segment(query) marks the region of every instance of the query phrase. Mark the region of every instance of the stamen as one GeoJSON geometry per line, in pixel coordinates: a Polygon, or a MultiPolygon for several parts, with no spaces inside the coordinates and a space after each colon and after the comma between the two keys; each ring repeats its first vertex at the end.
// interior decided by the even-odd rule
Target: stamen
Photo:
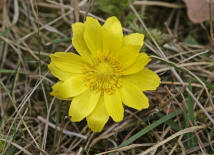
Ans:
{"type": "Polygon", "coordinates": [[[109,55],[105,53],[106,54],[100,54],[95,57],[94,60],[93,64],[88,64],[84,65],[83,70],[84,76],[85,78],[85,82],[88,87],[94,91],[101,91],[102,95],[105,91],[105,93],[112,94],[117,88],[121,87],[122,83],[121,76],[122,68],[120,63],[115,57],[109,56],[109,55]]]}

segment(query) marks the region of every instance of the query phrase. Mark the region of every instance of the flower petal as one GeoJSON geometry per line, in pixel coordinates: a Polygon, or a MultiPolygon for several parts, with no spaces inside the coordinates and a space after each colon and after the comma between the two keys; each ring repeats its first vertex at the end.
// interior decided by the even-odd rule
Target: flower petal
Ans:
{"type": "Polygon", "coordinates": [[[87,116],[93,111],[97,104],[100,97],[100,93],[95,93],[88,89],[88,90],[84,92],[78,96],[74,97],[74,99],[73,99],[69,109],[69,116],[71,116],[71,120],[74,122],[78,122],[80,121],[87,116]]]}
{"type": "Polygon", "coordinates": [[[150,90],[156,90],[157,88],[160,84],[160,79],[158,75],[154,72],[148,69],[149,68],[145,68],[139,72],[135,74],[130,75],[123,77],[126,79],[137,86],[143,91],[150,90]]]}
{"type": "Polygon", "coordinates": [[[84,24],[79,22],[72,24],[72,28],[73,34],[72,43],[74,47],[80,55],[84,57],[88,57],[90,53],[90,52],[85,42],[84,37],[84,24]]]}
{"type": "Polygon", "coordinates": [[[78,95],[85,91],[88,88],[85,85],[84,80],[82,75],[75,75],[68,79],[63,82],[62,80],[61,82],[56,85],[58,86],[53,87],[53,92],[50,94],[57,97],[58,98],[63,99],[61,98],[65,99],[73,97],[78,95]]]}
{"type": "Polygon", "coordinates": [[[149,103],[148,99],[141,91],[138,87],[124,79],[123,81],[123,85],[120,89],[120,92],[123,103],[129,107],[139,110],[145,109],[149,107],[149,103]]]}
{"type": "Polygon", "coordinates": [[[109,116],[106,110],[104,102],[103,96],[102,96],[99,101],[95,108],[91,113],[91,114],[86,117],[88,125],[91,130],[95,132],[98,132],[102,131],[103,128],[107,121],[108,121],[109,117],[109,116]]]}
{"type": "Polygon", "coordinates": [[[58,68],[63,71],[71,73],[82,73],[82,65],[84,62],[84,60],[79,56],[75,54],[70,52],[71,53],[61,52],[57,52],[55,53],[50,55],[51,59],[51,62],[58,68]]]}
{"type": "Polygon", "coordinates": [[[87,17],[85,22],[84,25],[85,32],[84,33],[84,38],[89,49],[92,54],[96,54],[98,52],[102,51],[102,33],[101,26],[97,19],[91,17],[87,17]]]}
{"type": "Polygon", "coordinates": [[[133,33],[133,34],[128,35],[123,38],[123,45],[121,49],[116,53],[118,58],[123,66],[123,68],[125,68],[129,66],[135,62],[137,57],[139,54],[141,48],[144,42],[144,35],[142,34],[137,33],[133,33]]]}
{"type": "Polygon", "coordinates": [[[110,95],[106,93],[104,95],[104,100],[106,109],[108,113],[112,118],[115,122],[119,122],[119,121],[123,120],[124,113],[124,109],[122,103],[120,93],[117,91],[115,92],[114,93],[110,95]]]}
{"type": "Polygon", "coordinates": [[[113,52],[121,48],[123,40],[123,34],[122,27],[119,21],[116,17],[115,18],[114,16],[107,19],[103,26],[103,50],[106,52],[113,52]]]}
{"type": "Polygon", "coordinates": [[[69,78],[73,75],[73,73],[65,72],[56,67],[53,63],[50,63],[48,66],[48,67],[52,74],[60,80],[64,81],[65,80],[69,78]]]}
{"type": "Polygon", "coordinates": [[[130,66],[126,69],[123,71],[123,75],[133,74],[138,72],[142,70],[146,64],[147,65],[151,60],[150,58],[147,54],[143,53],[140,53],[136,60],[134,64],[130,66]]]}
{"type": "Polygon", "coordinates": [[[52,93],[51,91],[50,95],[55,96],[60,99],[64,99],[62,98],[59,96],[58,95],[58,90],[59,86],[64,82],[62,81],[60,81],[58,82],[52,86],[52,93]]]}

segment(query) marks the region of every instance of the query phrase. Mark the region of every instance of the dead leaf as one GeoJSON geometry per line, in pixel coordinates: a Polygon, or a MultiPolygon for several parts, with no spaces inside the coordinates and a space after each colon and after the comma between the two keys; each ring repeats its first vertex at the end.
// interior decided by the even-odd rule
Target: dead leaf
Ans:
{"type": "Polygon", "coordinates": [[[0,24],[2,24],[2,11],[4,7],[5,3],[5,0],[0,0],[0,24]]]}
{"type": "Polygon", "coordinates": [[[0,11],[3,9],[5,2],[4,0],[0,0],[0,11]]]}
{"type": "MultiPolygon", "coordinates": [[[[209,20],[209,0],[183,0],[185,3],[187,7],[188,16],[190,20],[194,23],[200,23],[206,20],[209,20]]],[[[214,17],[214,0],[210,0],[211,2],[212,17],[213,15],[214,17]]]]}

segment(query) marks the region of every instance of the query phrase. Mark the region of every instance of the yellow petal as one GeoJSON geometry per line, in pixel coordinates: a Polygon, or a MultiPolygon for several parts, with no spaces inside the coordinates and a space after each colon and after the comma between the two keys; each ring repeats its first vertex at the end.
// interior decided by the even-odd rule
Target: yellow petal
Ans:
{"type": "Polygon", "coordinates": [[[83,77],[80,75],[75,75],[68,79],[63,82],[62,80],[60,83],[56,86],[58,87],[53,87],[53,92],[56,92],[51,94],[55,96],[60,99],[64,98],[64,99],[73,97],[78,95],[85,91],[88,88],[85,85],[83,77]],[[56,89],[57,91],[54,90],[56,89]]]}
{"type": "Polygon", "coordinates": [[[82,66],[84,62],[82,58],[76,54],[69,52],[70,53],[62,52],[57,52],[55,53],[50,55],[51,59],[51,62],[58,68],[63,71],[71,73],[82,73],[82,66]]]}
{"type": "Polygon", "coordinates": [[[124,79],[123,82],[123,84],[121,88],[120,87],[120,92],[123,103],[129,107],[139,110],[141,110],[149,107],[149,103],[148,99],[141,91],[138,87],[124,79]]]}
{"type": "Polygon", "coordinates": [[[111,17],[107,19],[103,26],[103,34],[104,32],[103,41],[103,50],[105,50],[105,52],[113,52],[121,48],[123,40],[123,34],[121,25],[119,21],[116,17],[111,17]]]}
{"type": "Polygon", "coordinates": [[[87,90],[78,96],[74,97],[70,106],[69,111],[69,116],[71,116],[71,120],[74,122],[78,122],[80,121],[87,116],[93,111],[97,104],[100,96],[100,93],[95,93],[88,89],[89,90],[87,90]]]}
{"type": "Polygon", "coordinates": [[[149,68],[145,68],[139,72],[138,73],[129,75],[124,77],[124,78],[128,80],[132,83],[139,87],[142,91],[151,90],[156,90],[156,89],[160,84],[160,79],[158,75],[154,72],[148,69],[149,68]]]}
{"type": "Polygon", "coordinates": [[[121,97],[118,91],[115,91],[114,93],[110,95],[106,93],[104,95],[104,100],[106,109],[108,113],[112,118],[115,122],[119,122],[119,121],[123,120],[124,113],[124,109],[122,104],[121,97]]]}
{"type": "Polygon", "coordinates": [[[134,64],[133,64],[124,70],[122,74],[124,75],[133,74],[138,72],[142,70],[146,64],[147,65],[151,60],[150,58],[147,54],[143,53],[140,53],[137,58],[134,64]]]}
{"type": "Polygon", "coordinates": [[[53,63],[50,63],[48,66],[48,67],[52,74],[60,80],[64,81],[65,80],[69,78],[73,75],[73,73],[65,72],[56,67],[53,63]]]}
{"type": "Polygon", "coordinates": [[[124,37],[124,41],[123,45],[131,45],[136,47],[136,48],[135,50],[139,52],[144,43],[144,35],[139,33],[133,33],[124,37]]]}
{"type": "Polygon", "coordinates": [[[99,101],[95,108],[91,113],[90,115],[86,117],[88,125],[91,130],[95,132],[99,132],[102,131],[103,128],[107,121],[108,121],[109,117],[109,116],[105,108],[105,106],[103,96],[102,96],[99,101]]]}
{"type": "Polygon", "coordinates": [[[72,24],[72,30],[73,34],[72,43],[74,47],[81,56],[86,57],[88,58],[90,54],[90,52],[85,42],[84,37],[84,24],[79,22],[72,24]]]}
{"type": "Polygon", "coordinates": [[[85,32],[84,33],[84,38],[89,49],[92,54],[96,54],[98,52],[102,50],[102,35],[101,26],[97,19],[91,17],[87,17],[85,22],[84,25],[85,32]]]}
{"type": "Polygon", "coordinates": [[[52,86],[52,93],[51,91],[50,95],[55,96],[60,99],[63,99],[59,97],[61,96],[58,96],[58,90],[59,86],[64,82],[62,81],[60,81],[58,82],[52,86]]]}
{"type": "Polygon", "coordinates": [[[117,51],[116,55],[120,61],[123,66],[123,68],[125,68],[129,66],[135,62],[137,57],[139,54],[141,48],[144,42],[144,35],[142,34],[137,33],[133,33],[133,34],[128,35],[123,38],[123,45],[121,49],[117,51]]]}

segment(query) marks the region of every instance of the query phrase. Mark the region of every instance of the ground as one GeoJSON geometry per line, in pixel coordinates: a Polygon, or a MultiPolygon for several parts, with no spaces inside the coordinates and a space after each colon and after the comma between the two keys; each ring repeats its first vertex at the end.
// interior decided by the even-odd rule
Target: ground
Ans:
{"type": "Polygon", "coordinates": [[[58,0],[27,0],[23,1],[13,0],[0,0],[0,154],[99,154],[106,154],[112,152],[120,154],[184,154],[214,154],[213,144],[214,132],[214,105],[213,86],[214,78],[214,41],[212,37],[212,19],[199,23],[194,23],[188,18],[186,5],[181,1],[174,1],[164,0],[165,3],[146,1],[141,2],[137,1],[118,0],[72,0],[68,1],[58,0]],[[145,92],[150,102],[150,107],[142,112],[126,107],[123,121],[116,123],[111,120],[107,123],[103,131],[99,133],[94,133],[88,128],[85,120],[78,123],[71,122],[68,113],[69,103],[57,99],[50,95],[51,87],[57,80],[47,69],[50,62],[49,54],[56,52],[76,52],[72,45],[72,33],[71,24],[78,21],[83,22],[88,15],[98,19],[102,25],[109,16],[116,16],[121,22],[125,35],[134,32],[143,33],[145,37],[145,43],[141,51],[147,53],[153,59],[147,66],[161,77],[161,84],[157,90],[145,92]]]}

